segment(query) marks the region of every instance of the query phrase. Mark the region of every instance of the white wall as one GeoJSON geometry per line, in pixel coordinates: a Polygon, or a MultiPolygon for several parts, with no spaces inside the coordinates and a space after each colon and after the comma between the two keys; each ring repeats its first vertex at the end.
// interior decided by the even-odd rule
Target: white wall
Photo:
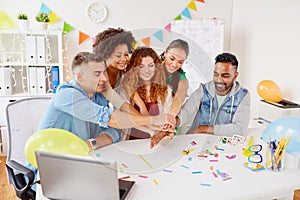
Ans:
{"type": "Polygon", "coordinates": [[[279,0],[266,0],[262,1],[258,0],[234,0],[230,49],[237,54],[240,60],[241,64],[239,69],[240,73],[240,80],[246,87],[250,89],[252,97],[252,115],[257,115],[258,111],[258,103],[260,98],[256,91],[256,87],[259,82],[266,79],[274,81],[280,87],[283,94],[283,98],[300,104],[300,89],[299,78],[300,68],[298,60],[300,49],[300,24],[298,20],[300,17],[300,1],[296,0],[281,1],[279,0]]]}
{"type": "MultiPolygon", "coordinates": [[[[206,0],[205,4],[196,1],[198,11],[191,11],[192,19],[209,18],[215,17],[224,20],[225,24],[225,37],[224,50],[233,52],[238,56],[240,63],[240,72],[239,81],[243,84],[250,90],[252,97],[252,116],[257,116],[259,98],[256,92],[256,86],[258,82],[264,79],[269,79],[274,81],[279,85],[282,90],[284,99],[300,103],[299,85],[297,79],[298,78],[297,59],[300,46],[300,23],[296,23],[300,16],[300,1],[296,0],[278,1],[280,0],[266,0],[262,1],[256,0],[206,0]]],[[[107,6],[109,13],[107,20],[101,24],[95,24],[88,20],[86,13],[87,5],[94,0],[66,0],[62,1],[44,0],[45,1],[35,0],[0,0],[0,10],[4,11],[14,20],[19,12],[23,12],[27,13],[32,21],[39,10],[41,3],[43,2],[55,13],[65,21],[75,27],[77,31],[70,32],[65,37],[69,47],[65,53],[66,58],[70,61],[77,52],[85,50],[91,51],[92,40],[89,40],[78,46],[78,30],[93,36],[98,32],[109,26],[116,27],[122,27],[126,29],[134,29],[154,27],[155,28],[162,28],[178,15],[188,4],[191,0],[180,0],[176,1],[172,0],[154,0],[150,1],[142,0],[103,0],[102,2],[107,6]]]]}

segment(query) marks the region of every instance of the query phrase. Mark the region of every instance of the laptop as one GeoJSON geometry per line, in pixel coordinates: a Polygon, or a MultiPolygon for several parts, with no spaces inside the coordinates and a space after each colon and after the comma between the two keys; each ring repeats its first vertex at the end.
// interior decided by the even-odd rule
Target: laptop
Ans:
{"type": "Polygon", "coordinates": [[[127,199],[128,195],[135,183],[134,181],[129,181],[119,180],[117,176],[117,165],[116,161],[104,161],[95,159],[91,157],[87,157],[70,155],[65,155],[39,151],[36,151],[36,156],[42,191],[44,196],[50,199],[65,199],[80,200],[84,199],[97,200],[103,199],[108,200],[127,199]]]}

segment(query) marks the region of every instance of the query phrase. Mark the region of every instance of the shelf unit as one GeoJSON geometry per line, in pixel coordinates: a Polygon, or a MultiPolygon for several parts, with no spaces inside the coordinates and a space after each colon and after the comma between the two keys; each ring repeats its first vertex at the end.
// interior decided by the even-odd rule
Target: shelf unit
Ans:
{"type": "Polygon", "coordinates": [[[63,81],[63,67],[62,44],[62,33],[58,31],[20,32],[16,30],[14,31],[0,31],[0,80],[0,97],[21,96],[48,95],[53,93],[54,85],[51,83],[55,82],[55,86],[63,81]],[[52,77],[52,72],[54,67],[59,74],[52,77]],[[54,80],[59,77],[57,81],[54,80]]]}
{"type": "Polygon", "coordinates": [[[2,30],[0,30],[0,128],[6,126],[5,111],[6,106],[11,102],[24,98],[35,96],[52,96],[58,84],[63,82],[63,71],[63,49],[62,32],[53,30],[37,31],[2,30]]]}

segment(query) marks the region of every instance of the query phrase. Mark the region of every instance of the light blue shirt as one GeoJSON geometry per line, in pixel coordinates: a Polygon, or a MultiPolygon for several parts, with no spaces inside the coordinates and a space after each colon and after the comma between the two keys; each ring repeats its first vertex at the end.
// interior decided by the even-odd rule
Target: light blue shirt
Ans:
{"type": "Polygon", "coordinates": [[[54,95],[49,104],[46,113],[43,118],[39,126],[38,130],[50,128],[58,128],[66,130],[73,133],[79,137],[84,140],[97,137],[101,133],[105,133],[111,136],[113,143],[119,141],[120,137],[120,131],[114,128],[108,127],[108,122],[113,109],[108,106],[108,102],[106,98],[100,93],[96,93],[90,98],[84,90],[73,80],[73,81],[62,83],[58,88],[55,95],[54,95]]]}

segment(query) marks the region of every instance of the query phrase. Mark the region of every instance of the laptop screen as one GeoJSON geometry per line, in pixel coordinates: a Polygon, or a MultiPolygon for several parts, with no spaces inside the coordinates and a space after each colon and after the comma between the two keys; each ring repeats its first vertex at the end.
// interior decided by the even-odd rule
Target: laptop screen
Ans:
{"type": "MultiPolygon", "coordinates": [[[[36,151],[36,157],[39,170],[40,182],[42,186],[43,195],[52,199],[106,199],[110,200],[123,199],[123,195],[120,199],[119,184],[117,176],[117,165],[115,161],[102,161],[94,159],[90,157],[57,154],[46,152],[36,151]]],[[[127,188],[121,192],[125,194],[129,193],[127,188]]]]}

